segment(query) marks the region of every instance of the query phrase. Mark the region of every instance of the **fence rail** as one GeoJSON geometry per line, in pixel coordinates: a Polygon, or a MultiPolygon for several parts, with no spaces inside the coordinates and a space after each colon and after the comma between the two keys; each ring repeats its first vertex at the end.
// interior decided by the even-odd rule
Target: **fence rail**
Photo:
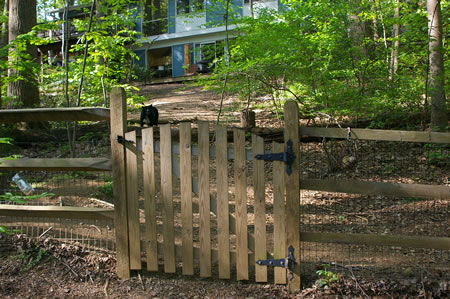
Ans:
{"type": "Polygon", "coordinates": [[[0,123],[14,123],[21,122],[58,121],[109,121],[109,108],[89,107],[72,107],[70,108],[44,108],[22,109],[6,109],[0,110],[0,123]]]}
{"type": "Polygon", "coordinates": [[[1,204],[0,207],[0,216],[25,217],[33,217],[54,218],[77,219],[83,219],[106,220],[113,218],[113,209],[90,208],[82,207],[60,206],[38,206],[16,205],[5,205],[1,204]]]}
{"type": "Polygon", "coordinates": [[[33,170],[56,171],[111,171],[111,160],[104,158],[30,158],[22,158],[13,160],[5,159],[0,159],[0,171],[15,170],[33,170]]]}

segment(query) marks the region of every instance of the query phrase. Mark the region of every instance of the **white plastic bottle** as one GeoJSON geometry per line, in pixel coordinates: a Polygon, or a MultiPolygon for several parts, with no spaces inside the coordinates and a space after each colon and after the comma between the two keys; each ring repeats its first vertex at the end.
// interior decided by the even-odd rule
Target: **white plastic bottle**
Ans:
{"type": "Polygon", "coordinates": [[[35,191],[31,185],[22,179],[19,175],[19,173],[18,173],[14,175],[12,179],[13,181],[25,195],[30,195],[35,191]]]}

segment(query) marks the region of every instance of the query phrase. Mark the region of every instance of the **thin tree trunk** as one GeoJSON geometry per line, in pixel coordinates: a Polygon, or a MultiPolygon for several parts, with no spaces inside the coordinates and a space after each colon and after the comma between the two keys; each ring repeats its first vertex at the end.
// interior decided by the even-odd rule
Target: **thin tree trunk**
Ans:
{"type": "Polygon", "coordinates": [[[226,71],[225,76],[222,88],[221,98],[220,103],[216,124],[219,124],[222,111],[223,107],[223,103],[225,96],[227,83],[228,79],[230,62],[229,41],[229,5],[231,0],[227,0],[226,2],[225,21],[225,30],[226,34],[225,43],[225,47],[226,71]]]}
{"type": "MultiPolygon", "coordinates": [[[[83,59],[82,72],[79,86],[76,106],[79,107],[81,103],[81,95],[84,78],[84,74],[86,65],[86,61],[88,52],[89,44],[89,40],[87,36],[87,34],[85,34],[86,41],[85,42],[84,56],[83,59]]],[[[95,0],[92,3],[89,22],[88,29],[87,33],[90,33],[92,24],[95,7],[95,0]]]]}
{"type": "Polygon", "coordinates": [[[400,0],[397,0],[394,15],[395,22],[393,26],[393,44],[391,50],[390,71],[390,73],[389,80],[392,81],[398,69],[398,59],[400,42],[399,38],[400,32],[400,0]]]}
{"type": "Polygon", "coordinates": [[[448,125],[448,114],[444,87],[445,87],[445,74],[443,58],[443,30],[440,5],[440,1],[436,0],[427,0],[428,21],[429,35],[429,48],[430,82],[431,114],[431,125],[433,130],[444,130],[448,125]]]}
{"type": "MultiPolygon", "coordinates": [[[[69,70],[68,66],[69,32],[70,34],[69,25],[69,21],[68,17],[70,4],[69,1],[65,1],[63,16],[64,25],[63,29],[62,44],[62,48],[63,66],[65,71],[64,74],[64,86],[63,84],[64,90],[64,94],[66,102],[66,107],[70,107],[71,105],[68,92],[69,85],[68,82],[68,70],[69,70]]],[[[73,159],[75,156],[75,147],[73,141],[73,131],[71,122],[67,121],[66,124],[68,140],[71,156],[73,159]]]]}

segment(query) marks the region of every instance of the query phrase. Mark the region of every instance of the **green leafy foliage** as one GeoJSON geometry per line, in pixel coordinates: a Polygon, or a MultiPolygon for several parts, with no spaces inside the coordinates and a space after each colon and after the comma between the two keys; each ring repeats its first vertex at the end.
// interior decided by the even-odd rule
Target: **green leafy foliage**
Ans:
{"type": "Polygon", "coordinates": [[[24,270],[27,271],[33,268],[43,261],[45,259],[50,256],[50,255],[49,251],[45,248],[37,246],[31,246],[31,247],[24,250],[22,252],[20,257],[24,262],[25,263],[24,270]]]}
{"type": "MultiPolygon", "coordinates": [[[[114,87],[125,87],[128,96],[127,100],[130,105],[142,103],[146,98],[135,94],[136,88],[129,84],[130,80],[134,78],[149,80],[152,74],[143,72],[132,68],[133,61],[138,59],[133,51],[133,45],[139,45],[139,40],[142,38],[136,30],[136,20],[142,16],[137,6],[141,1],[129,0],[104,0],[98,7],[98,13],[95,14],[90,31],[88,31],[89,18],[72,19],[71,23],[75,30],[81,33],[78,41],[69,48],[70,53],[68,74],[69,82],[68,86],[69,102],[67,104],[64,94],[65,70],[62,66],[50,65],[46,63],[40,64],[32,60],[25,51],[28,44],[35,45],[44,45],[57,41],[50,35],[42,36],[42,32],[59,31],[64,22],[60,20],[49,22],[46,12],[64,7],[64,1],[39,1],[38,6],[38,15],[42,23],[34,27],[32,31],[19,36],[15,41],[0,49],[0,66],[4,83],[3,88],[10,82],[20,80],[29,80],[21,74],[39,74],[39,86],[41,94],[41,106],[55,107],[66,106],[76,106],[80,81],[84,75],[80,106],[109,106],[108,100],[110,90],[114,87]],[[88,41],[88,49],[85,68],[83,73],[83,64],[86,41],[88,41]],[[17,70],[11,77],[6,74],[8,67],[17,70]],[[12,47],[16,51],[9,51],[12,47]]],[[[90,12],[91,0],[81,0],[76,3],[85,6],[84,10],[87,16],[90,12]]],[[[3,15],[0,21],[7,22],[7,17],[3,15]]],[[[14,106],[21,105],[15,101],[14,106]]],[[[6,98],[6,102],[14,100],[6,98]]],[[[44,56],[44,62],[49,60],[44,56]]]]}
{"type": "Polygon", "coordinates": [[[427,159],[428,163],[435,166],[444,166],[448,165],[450,158],[449,159],[450,146],[448,145],[436,144],[425,144],[424,146],[425,152],[425,156],[427,159]]]}
{"type": "Polygon", "coordinates": [[[340,273],[335,273],[329,270],[330,266],[331,265],[325,264],[321,264],[322,269],[316,271],[316,275],[317,274],[319,278],[316,282],[316,283],[319,287],[330,286],[334,283],[338,282],[341,278],[341,277],[340,273]]]}
{"type": "MultiPolygon", "coordinates": [[[[280,100],[293,99],[299,102],[302,115],[309,116],[322,112],[337,117],[349,117],[353,119],[371,119],[371,128],[406,127],[410,124],[417,124],[427,105],[424,100],[427,71],[427,13],[424,1],[416,3],[402,2],[400,19],[394,17],[395,1],[309,1],[287,0],[279,11],[268,9],[256,9],[254,18],[244,18],[238,26],[236,37],[230,42],[230,57],[222,56],[214,61],[215,70],[212,77],[199,81],[210,89],[220,91],[227,75],[226,93],[239,95],[241,101],[264,94],[272,95],[271,109],[278,109],[280,100]],[[392,52],[396,39],[400,42],[398,69],[394,73],[392,65],[392,52]],[[392,38],[393,25],[398,22],[402,27],[400,37],[392,38]]],[[[448,16],[448,1],[441,1],[442,11],[448,16]]]]}
{"type": "Polygon", "coordinates": [[[26,195],[28,196],[14,194],[10,192],[8,192],[3,195],[0,195],[0,200],[7,201],[5,202],[20,204],[24,204],[28,201],[33,200],[54,196],[56,194],[50,193],[44,192],[44,193],[32,195],[26,195]]]}
{"type": "Polygon", "coordinates": [[[113,182],[111,181],[107,182],[106,181],[105,185],[101,186],[98,187],[99,195],[101,195],[103,197],[109,198],[111,199],[113,195],[113,182]]]}

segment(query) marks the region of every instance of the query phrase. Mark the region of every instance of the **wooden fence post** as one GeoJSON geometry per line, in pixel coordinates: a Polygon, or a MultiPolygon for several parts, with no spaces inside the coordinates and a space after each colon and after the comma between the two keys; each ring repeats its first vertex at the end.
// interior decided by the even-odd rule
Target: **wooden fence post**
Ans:
{"type": "Polygon", "coordinates": [[[300,181],[299,183],[300,171],[299,124],[298,107],[297,103],[293,101],[287,101],[284,107],[285,123],[284,137],[285,141],[285,151],[287,141],[291,139],[293,151],[295,155],[295,159],[292,165],[292,173],[289,175],[285,175],[286,193],[286,244],[288,247],[292,245],[294,248],[294,255],[297,262],[289,278],[288,275],[288,287],[290,292],[295,292],[300,290],[300,259],[301,255],[300,238],[300,181]]]}
{"type": "Polygon", "coordinates": [[[116,271],[118,276],[125,279],[130,277],[129,243],[128,228],[128,220],[126,190],[126,168],[125,149],[124,145],[118,142],[118,136],[125,136],[127,116],[126,103],[126,95],[123,88],[113,88],[111,92],[110,107],[111,146],[113,187],[114,211],[114,220],[116,243],[116,271]]]}

